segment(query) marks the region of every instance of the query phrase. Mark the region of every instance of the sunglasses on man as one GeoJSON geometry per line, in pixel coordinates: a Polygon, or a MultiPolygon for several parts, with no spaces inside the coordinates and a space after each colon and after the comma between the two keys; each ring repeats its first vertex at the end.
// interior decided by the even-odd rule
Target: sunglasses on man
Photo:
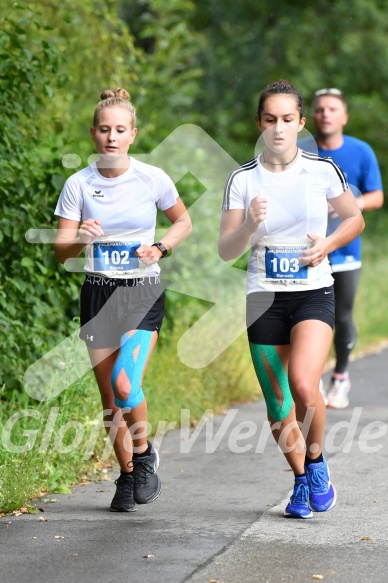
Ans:
{"type": "Polygon", "coordinates": [[[342,91],[336,88],[326,88],[318,90],[314,93],[315,98],[323,95],[332,95],[339,96],[343,97],[344,95],[342,91]]]}

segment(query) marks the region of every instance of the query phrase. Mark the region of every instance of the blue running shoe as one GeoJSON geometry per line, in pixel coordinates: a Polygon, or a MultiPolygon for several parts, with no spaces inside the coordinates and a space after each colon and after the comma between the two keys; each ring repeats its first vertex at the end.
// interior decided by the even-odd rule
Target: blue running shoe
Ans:
{"type": "Polygon", "coordinates": [[[302,477],[295,478],[294,489],[293,493],[287,506],[284,512],[284,516],[292,518],[300,518],[305,519],[313,517],[313,514],[308,504],[309,492],[307,480],[306,476],[300,476],[302,477]]]}
{"type": "Polygon", "coordinates": [[[310,464],[305,466],[305,471],[307,479],[309,491],[309,505],[311,509],[318,512],[322,512],[330,510],[336,504],[336,491],[330,480],[329,470],[325,459],[324,457],[322,462],[310,464]]]}

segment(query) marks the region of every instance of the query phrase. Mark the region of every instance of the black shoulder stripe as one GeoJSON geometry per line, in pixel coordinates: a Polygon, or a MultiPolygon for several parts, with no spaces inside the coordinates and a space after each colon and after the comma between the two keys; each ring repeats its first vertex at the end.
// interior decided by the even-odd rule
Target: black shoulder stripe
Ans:
{"type": "Polygon", "coordinates": [[[314,154],[309,153],[302,150],[302,157],[312,160],[328,163],[333,167],[337,174],[341,182],[344,192],[347,190],[348,186],[346,178],[343,172],[339,166],[329,157],[324,157],[314,154]]]}
{"type": "Polygon", "coordinates": [[[302,150],[302,157],[304,157],[311,160],[320,161],[327,161],[329,158],[324,157],[314,153],[302,150]]]}
{"type": "Polygon", "coordinates": [[[303,150],[301,152],[301,156],[307,158],[315,160],[322,157],[317,154],[303,150]]]}
{"type": "Polygon", "coordinates": [[[254,158],[237,169],[233,171],[229,177],[225,186],[223,202],[222,208],[225,210],[229,210],[230,204],[230,191],[233,180],[235,176],[241,172],[245,171],[250,170],[256,167],[258,163],[256,158],[254,158]]]}

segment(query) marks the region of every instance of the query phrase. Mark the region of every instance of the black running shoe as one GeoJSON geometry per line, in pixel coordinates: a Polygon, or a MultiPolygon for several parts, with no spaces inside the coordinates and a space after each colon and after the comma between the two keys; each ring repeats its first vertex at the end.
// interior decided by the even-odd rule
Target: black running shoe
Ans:
{"type": "Polygon", "coordinates": [[[137,504],[145,504],[153,502],[159,496],[161,489],[161,480],[157,473],[157,471],[159,464],[159,455],[150,442],[147,444],[151,446],[151,453],[147,456],[133,457],[134,473],[134,499],[137,504]]]}
{"type": "Polygon", "coordinates": [[[134,478],[131,472],[127,474],[120,474],[119,478],[115,481],[116,487],[116,492],[111,502],[110,511],[115,512],[131,512],[136,511],[136,506],[134,498],[134,478]]]}

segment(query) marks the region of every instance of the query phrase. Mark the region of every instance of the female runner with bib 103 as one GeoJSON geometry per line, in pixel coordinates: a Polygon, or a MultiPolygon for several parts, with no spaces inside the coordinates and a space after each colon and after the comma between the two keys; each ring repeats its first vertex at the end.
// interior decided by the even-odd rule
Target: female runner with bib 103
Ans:
{"type": "Polygon", "coordinates": [[[262,133],[264,148],[261,155],[237,169],[230,175],[225,188],[218,252],[223,260],[235,259],[244,253],[249,244],[251,248],[247,280],[247,330],[253,364],[265,398],[268,417],[274,437],[295,475],[293,492],[284,513],[287,517],[312,518],[312,511],[322,512],[334,507],[337,492],[331,482],[327,463],[322,454],[326,409],[319,387],[320,377],[330,348],[334,319],[334,303],[333,280],[327,256],[329,252],[348,243],[364,229],[363,218],[341,170],[332,160],[302,151],[297,146],[298,133],[305,127],[301,94],[288,81],[278,81],[266,87],[260,94],[256,122],[262,133]],[[328,199],[342,220],[335,232],[326,237],[328,199]]]}
{"type": "Polygon", "coordinates": [[[164,313],[164,292],[159,279],[159,260],[169,255],[174,247],[190,234],[191,228],[190,218],[172,180],[159,168],[143,163],[127,155],[137,133],[135,110],[125,89],[119,88],[104,90],[95,111],[91,135],[99,155],[99,160],[71,176],[66,182],[54,212],[59,216],[58,233],[55,244],[57,258],[63,264],[67,259],[78,257],[86,248],[86,278],[81,291],[81,325],[80,336],[86,343],[101,397],[104,413],[104,422],[112,439],[115,453],[121,469],[110,510],[127,512],[136,510],[136,504],[150,503],[160,495],[161,482],[157,472],[159,457],[146,435],[147,405],[142,388],[143,376],[158,337],[164,313]],[[164,212],[172,224],[161,241],[154,242],[157,208],[164,212]]]}

